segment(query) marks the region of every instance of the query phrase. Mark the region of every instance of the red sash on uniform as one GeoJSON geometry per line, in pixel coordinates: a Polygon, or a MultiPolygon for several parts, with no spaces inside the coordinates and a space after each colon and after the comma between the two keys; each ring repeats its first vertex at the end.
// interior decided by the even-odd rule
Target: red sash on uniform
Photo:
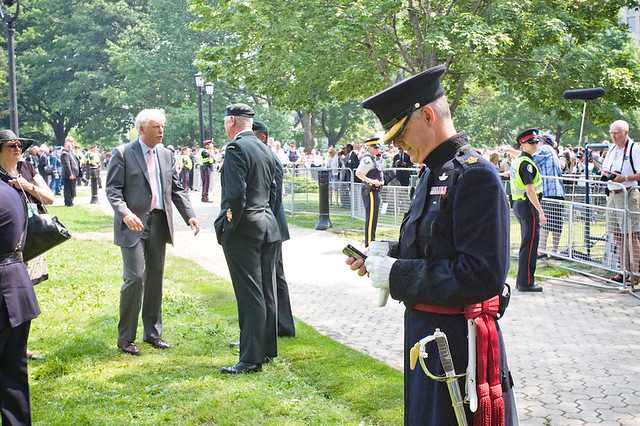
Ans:
{"type": "Polygon", "coordinates": [[[505,426],[505,410],[500,377],[500,355],[499,340],[495,320],[499,311],[499,296],[495,296],[481,303],[470,305],[464,308],[454,308],[435,305],[423,304],[414,305],[413,309],[424,312],[448,315],[464,314],[465,318],[475,322],[477,330],[476,344],[477,374],[477,391],[479,399],[479,406],[474,415],[474,426],[505,426]]]}

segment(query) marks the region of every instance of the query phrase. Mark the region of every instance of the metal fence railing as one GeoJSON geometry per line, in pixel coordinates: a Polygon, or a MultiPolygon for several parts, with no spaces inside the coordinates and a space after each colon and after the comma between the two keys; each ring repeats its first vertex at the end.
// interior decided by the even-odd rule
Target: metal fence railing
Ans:
{"type": "MultiPolygon", "coordinates": [[[[548,222],[541,231],[540,252],[569,262],[570,267],[581,267],[577,272],[592,274],[601,278],[608,273],[640,278],[640,190],[628,190],[623,185],[570,177],[544,177],[544,179],[559,179],[566,193],[564,199],[543,198],[542,203],[548,222]],[[611,189],[615,190],[613,196],[607,195],[611,189]],[[618,202],[612,203],[614,197],[618,202]]],[[[357,182],[353,173],[347,169],[329,169],[329,204],[332,221],[339,221],[342,228],[363,231],[365,214],[361,191],[361,184],[357,182]]],[[[409,209],[416,173],[415,169],[385,169],[385,185],[381,191],[381,204],[379,214],[378,229],[385,229],[386,235],[396,236],[404,215],[409,209]],[[397,176],[398,171],[409,173],[409,186],[400,185],[397,176]]],[[[289,214],[317,214],[319,205],[318,168],[292,168],[286,167],[283,182],[283,204],[289,214]]],[[[511,214],[511,252],[517,256],[520,241],[520,231],[517,219],[511,214]]],[[[509,180],[504,183],[505,191],[509,192],[509,180]]],[[[220,181],[215,172],[213,182],[220,181]]],[[[214,192],[218,191],[219,185],[214,183],[214,192]]]]}

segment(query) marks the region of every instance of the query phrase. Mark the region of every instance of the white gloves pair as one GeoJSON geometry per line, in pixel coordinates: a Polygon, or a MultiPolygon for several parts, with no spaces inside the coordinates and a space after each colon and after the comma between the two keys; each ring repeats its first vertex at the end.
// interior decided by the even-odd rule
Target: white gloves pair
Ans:
{"type": "MultiPolygon", "coordinates": [[[[392,258],[388,256],[390,248],[390,243],[386,241],[372,241],[369,246],[367,259],[365,261],[365,266],[367,270],[373,287],[385,290],[388,290],[389,286],[389,277],[393,265],[397,259],[392,258]]],[[[383,304],[378,303],[382,306],[386,303],[386,296],[383,304]]]]}

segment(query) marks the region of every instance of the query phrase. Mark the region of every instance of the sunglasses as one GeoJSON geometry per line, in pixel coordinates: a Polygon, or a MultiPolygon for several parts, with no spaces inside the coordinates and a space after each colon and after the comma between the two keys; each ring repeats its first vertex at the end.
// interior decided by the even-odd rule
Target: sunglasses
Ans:
{"type": "Polygon", "coordinates": [[[12,148],[14,149],[16,148],[21,149],[22,147],[22,143],[18,141],[14,141],[16,142],[10,142],[5,144],[8,148],[12,148]]]}
{"type": "Polygon", "coordinates": [[[414,112],[418,110],[421,106],[412,106],[408,111],[406,115],[407,117],[399,131],[393,139],[394,143],[398,143],[398,142],[402,143],[403,136],[407,129],[409,122],[411,119],[414,112]]]}

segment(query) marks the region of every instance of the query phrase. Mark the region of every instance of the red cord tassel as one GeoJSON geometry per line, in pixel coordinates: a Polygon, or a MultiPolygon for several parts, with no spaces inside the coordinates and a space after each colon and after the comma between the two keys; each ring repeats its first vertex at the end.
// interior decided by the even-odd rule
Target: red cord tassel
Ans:
{"type": "Polygon", "coordinates": [[[490,396],[492,408],[492,426],[505,426],[505,409],[504,400],[502,394],[502,388],[501,383],[490,387],[490,396]]]}
{"type": "Polygon", "coordinates": [[[491,426],[492,414],[492,405],[490,395],[490,391],[488,383],[483,383],[478,386],[478,390],[479,404],[478,409],[474,416],[474,426],[491,426]]]}

